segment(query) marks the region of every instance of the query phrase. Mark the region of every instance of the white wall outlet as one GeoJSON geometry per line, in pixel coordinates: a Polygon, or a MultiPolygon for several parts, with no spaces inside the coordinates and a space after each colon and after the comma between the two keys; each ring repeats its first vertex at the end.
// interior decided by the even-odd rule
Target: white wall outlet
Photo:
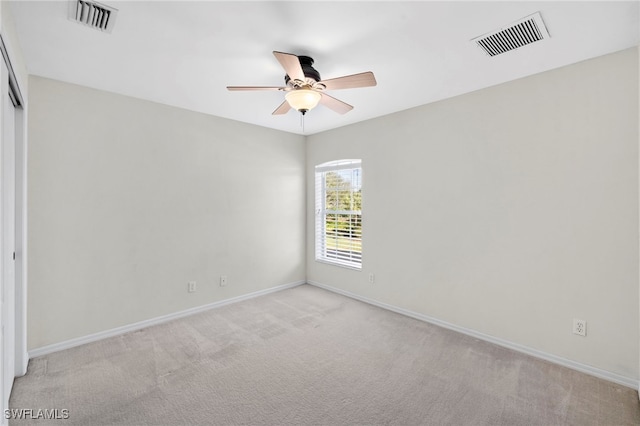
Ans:
{"type": "Polygon", "coordinates": [[[573,319],[573,333],[577,335],[584,336],[586,336],[586,321],[578,319],[573,319]]]}
{"type": "Polygon", "coordinates": [[[188,292],[191,293],[195,292],[196,290],[196,282],[194,281],[189,281],[188,284],[188,292]]]}
{"type": "Polygon", "coordinates": [[[374,282],[375,284],[375,275],[372,273],[370,273],[369,276],[369,283],[373,284],[374,282]]]}
{"type": "Polygon", "coordinates": [[[220,281],[219,283],[220,287],[225,287],[227,284],[227,276],[225,275],[221,275],[220,277],[220,281]]]}

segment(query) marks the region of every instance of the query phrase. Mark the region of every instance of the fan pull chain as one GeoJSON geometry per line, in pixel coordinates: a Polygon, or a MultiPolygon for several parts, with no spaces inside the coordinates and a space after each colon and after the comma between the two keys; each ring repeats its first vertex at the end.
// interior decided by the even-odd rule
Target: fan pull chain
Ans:
{"type": "Polygon", "coordinates": [[[302,130],[303,134],[304,132],[304,116],[305,116],[303,112],[301,115],[300,122],[300,123],[302,130]]]}

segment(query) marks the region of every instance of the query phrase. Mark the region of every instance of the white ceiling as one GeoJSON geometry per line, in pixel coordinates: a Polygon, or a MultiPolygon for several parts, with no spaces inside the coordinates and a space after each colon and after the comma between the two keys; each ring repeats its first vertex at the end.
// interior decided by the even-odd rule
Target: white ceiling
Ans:
{"type": "Polygon", "coordinates": [[[285,74],[271,52],[275,50],[314,57],[315,67],[325,79],[367,71],[375,72],[377,87],[333,91],[328,93],[356,107],[342,116],[320,105],[305,117],[305,134],[315,133],[440,100],[635,46],[640,40],[638,2],[521,2],[381,2],[357,1],[353,2],[299,1],[292,2],[144,1],[101,1],[120,10],[112,34],[103,33],[68,20],[68,0],[60,1],[22,1],[9,3],[29,73],[276,129],[302,134],[299,112],[292,111],[282,116],[272,116],[271,112],[283,101],[283,92],[227,92],[226,85],[282,85],[285,74]],[[469,41],[474,37],[491,32],[539,10],[552,38],[491,58],[469,41]]]}

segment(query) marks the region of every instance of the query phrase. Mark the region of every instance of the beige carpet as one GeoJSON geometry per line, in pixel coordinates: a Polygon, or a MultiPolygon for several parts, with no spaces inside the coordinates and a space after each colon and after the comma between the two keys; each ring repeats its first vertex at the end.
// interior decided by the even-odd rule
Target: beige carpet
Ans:
{"type": "Polygon", "coordinates": [[[11,421],[15,424],[100,425],[371,425],[386,424],[409,425],[640,425],[640,407],[636,391],[353,300],[307,285],[302,286],[210,311],[173,322],[30,360],[27,376],[16,380],[10,402],[13,409],[68,409],[68,420],[11,421]]]}

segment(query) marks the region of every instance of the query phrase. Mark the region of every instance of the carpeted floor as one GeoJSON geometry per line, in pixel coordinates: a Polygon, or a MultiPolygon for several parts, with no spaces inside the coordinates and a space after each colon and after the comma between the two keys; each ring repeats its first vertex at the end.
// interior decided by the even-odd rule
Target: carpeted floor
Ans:
{"type": "Polygon", "coordinates": [[[10,402],[11,409],[49,409],[68,410],[68,420],[14,421],[10,424],[105,425],[381,425],[640,425],[640,408],[637,391],[344,297],[307,285],[298,287],[202,313],[191,317],[30,360],[28,374],[16,380],[10,402]]]}

